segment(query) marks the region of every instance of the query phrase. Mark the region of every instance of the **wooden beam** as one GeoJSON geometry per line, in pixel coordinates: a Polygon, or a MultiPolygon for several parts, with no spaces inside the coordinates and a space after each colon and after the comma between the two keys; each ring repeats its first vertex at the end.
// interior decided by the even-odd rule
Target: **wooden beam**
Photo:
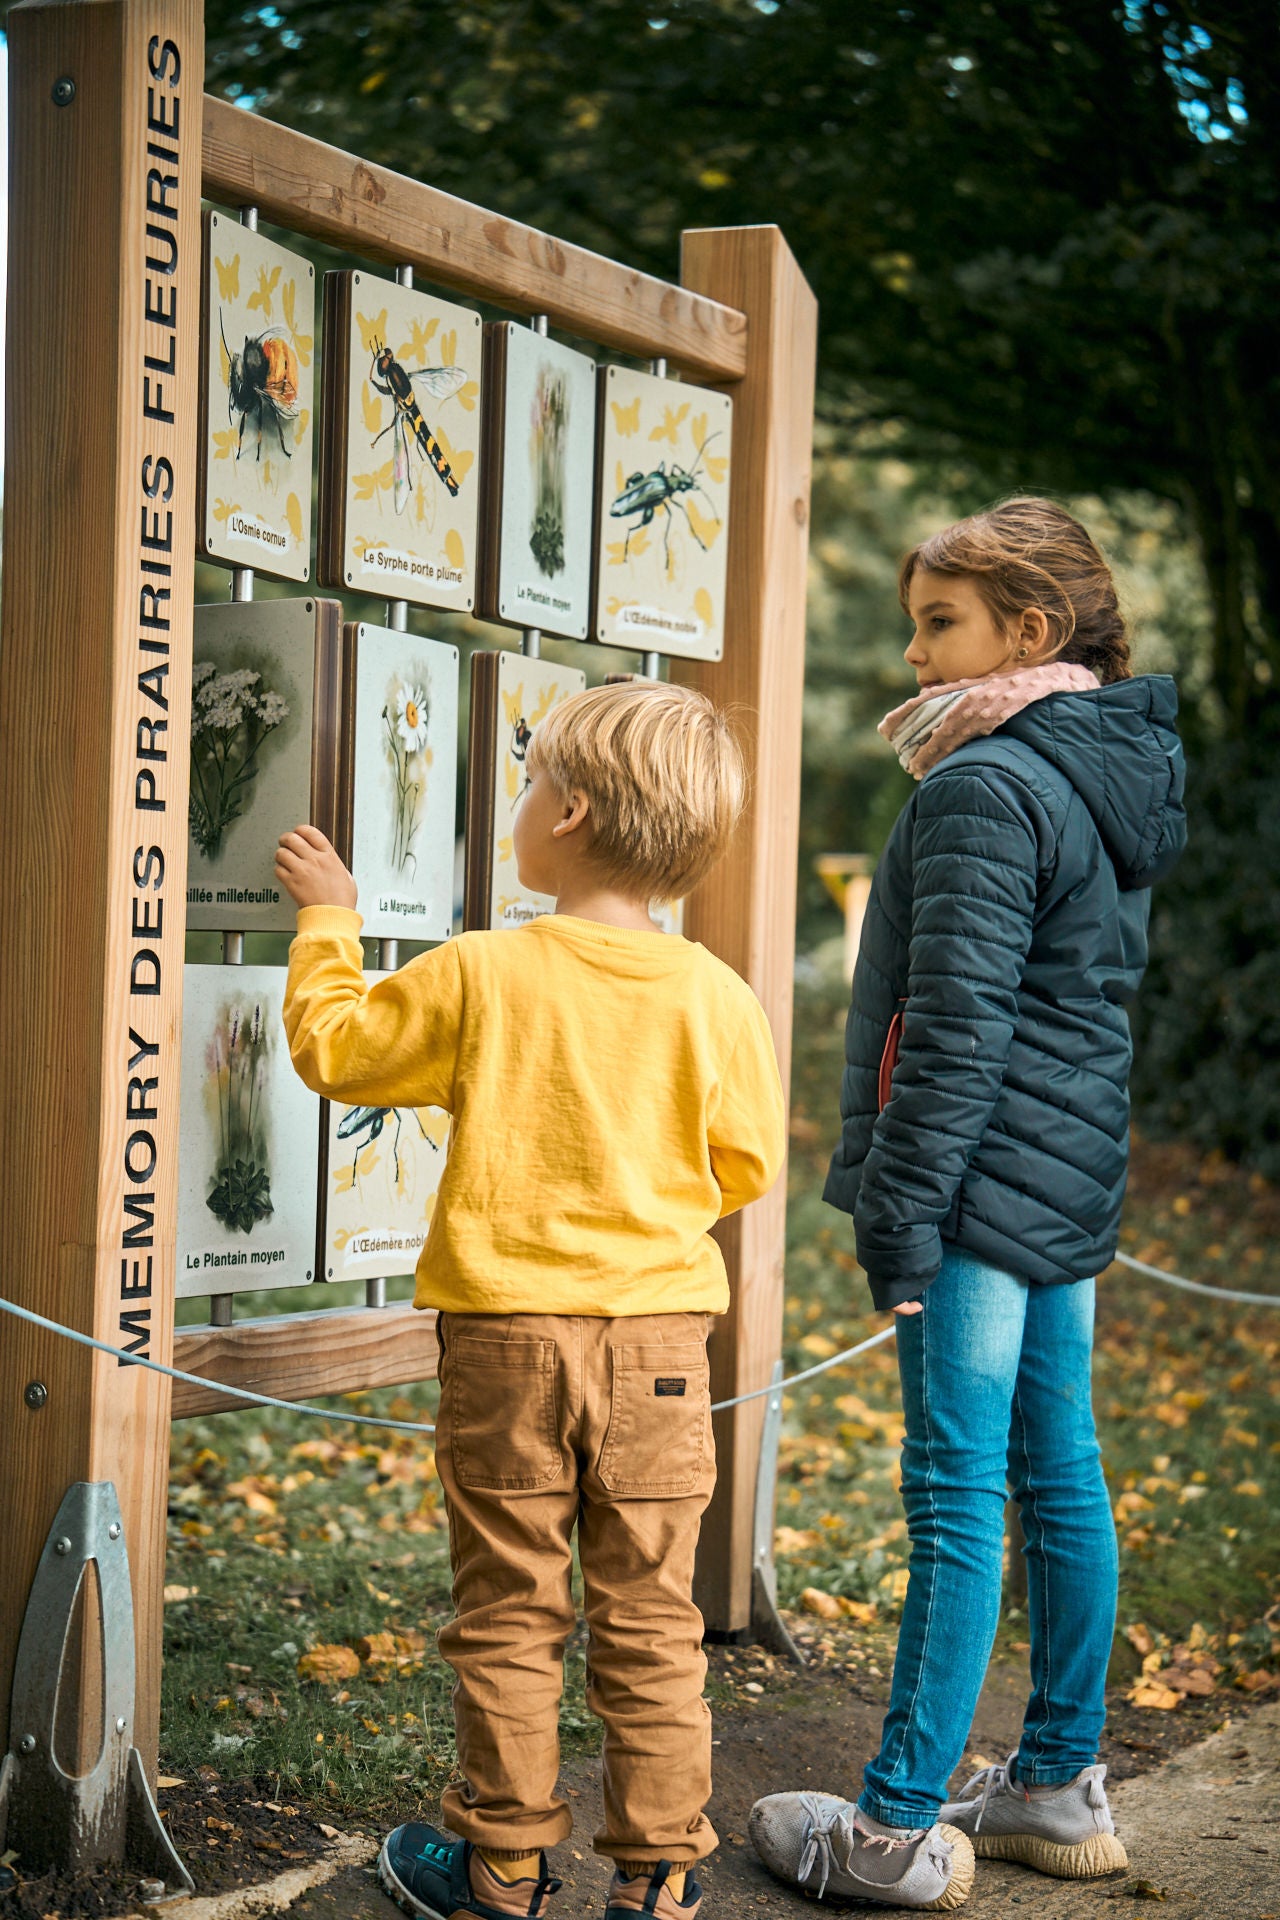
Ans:
{"type": "Polygon", "coordinates": [[[437,1376],[436,1313],[417,1310],[407,1304],[378,1309],[362,1307],[280,1315],[221,1327],[207,1326],[179,1329],[175,1336],[173,1364],[182,1370],[207,1376],[211,1385],[204,1389],[175,1381],[172,1412],[174,1420],[233,1410],[245,1404],[218,1389],[225,1384],[292,1400],[403,1385],[437,1376]]]}
{"type": "MultiPolygon", "coordinates": [[[[0,671],[0,896],[10,904],[0,952],[0,1147],[7,1191],[0,1217],[0,1272],[7,1297],[80,1331],[167,1363],[172,1341],[194,552],[203,16],[200,0],[96,0],[95,4],[18,5],[8,13],[13,167],[9,234],[5,553],[0,671]]],[[[157,1745],[170,1396],[168,1380],[11,1320],[3,1330],[4,1392],[0,1396],[0,1729],[6,1725],[15,1648],[36,1564],[62,1497],[73,1482],[115,1482],[132,1576],[137,1663],[136,1713],[128,1736],[153,1771],[157,1745]]],[[[99,1751],[96,1703],[82,1690],[66,1751],[99,1751]]],[[[120,1856],[124,1833],[95,1832],[70,1838],[77,1861],[120,1856]]],[[[67,1841],[42,1830],[20,1836],[8,1834],[28,1865],[67,1841]]],[[[66,1648],[74,1669],[77,1637],[98,1627],[85,1606],[66,1648]]]]}
{"type": "Polygon", "coordinates": [[[492,302],[514,313],[546,313],[553,324],[586,339],[641,358],[665,355],[671,364],[701,378],[736,381],[747,366],[746,320],[740,311],[635,270],[379,166],[209,95],[204,102],[203,172],[205,196],[232,208],[253,204],[270,223],[390,265],[409,264],[428,281],[492,302]]]}
{"type": "MultiPolygon", "coordinates": [[[[753,986],[771,1022],[785,1087],[790,1065],[809,499],[817,324],[817,303],[777,227],[689,231],[683,236],[682,281],[699,292],[742,309],[748,320],[748,361],[743,381],[735,387],[725,652],[722,663],[673,662],[673,678],[701,688],[739,717],[751,763],[751,801],[746,821],[729,854],[688,903],[685,932],[727,960],[753,986]]],[[[713,1400],[727,1399],[767,1384],[781,1345],[786,1196],[784,1174],[770,1195],[723,1223],[718,1235],[729,1271],[732,1301],[711,1342],[713,1400]]],[[[715,1419],[720,1484],[703,1526],[697,1593],[708,1627],[730,1633],[750,1625],[753,1501],[764,1402],[758,1400],[715,1419]]]]}

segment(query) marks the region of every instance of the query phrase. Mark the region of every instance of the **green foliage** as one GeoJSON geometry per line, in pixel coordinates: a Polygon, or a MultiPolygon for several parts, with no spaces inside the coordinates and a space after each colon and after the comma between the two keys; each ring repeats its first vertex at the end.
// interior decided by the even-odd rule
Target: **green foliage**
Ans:
{"type": "Polygon", "coordinates": [[[214,1186],[205,1204],[229,1230],[238,1230],[248,1233],[257,1222],[270,1217],[273,1212],[268,1168],[240,1157],[220,1167],[214,1186]]]}
{"type": "Polygon", "coordinates": [[[1280,274],[1273,210],[1280,193],[1280,38],[1257,0],[1121,0],[1065,9],[1055,0],[941,0],[924,10],[892,0],[675,1],[658,13],[609,0],[497,0],[440,9],[402,0],[354,11],[318,0],[285,0],[273,9],[213,0],[207,9],[210,88],[456,193],[655,271],[671,272],[681,227],[778,221],[821,299],[823,406],[830,420],[899,422],[904,456],[965,461],[989,491],[1015,483],[1072,490],[1142,489],[1187,506],[1211,585],[1214,685],[1237,726],[1280,670],[1280,498],[1270,453],[1280,419],[1280,375],[1271,343],[1280,274]]]}
{"type": "Polygon", "coordinates": [[[1152,929],[1153,961],[1135,1018],[1135,1110],[1144,1123],[1245,1160],[1273,1179],[1280,1178],[1280,995],[1277,991],[1280,920],[1280,726],[1271,725],[1248,740],[1207,744],[1192,761],[1187,796],[1193,831],[1182,864],[1156,893],[1152,929]]]}

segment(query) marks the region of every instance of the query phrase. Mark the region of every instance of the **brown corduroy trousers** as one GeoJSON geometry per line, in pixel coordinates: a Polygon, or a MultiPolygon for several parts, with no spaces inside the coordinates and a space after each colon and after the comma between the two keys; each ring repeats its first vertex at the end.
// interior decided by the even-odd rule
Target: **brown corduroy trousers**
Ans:
{"type": "Polygon", "coordinates": [[[437,1462],[449,1519],[455,1617],[439,1636],[440,1652],[456,1674],[453,1696],[460,1774],[443,1796],[443,1817],[451,1829],[488,1851],[530,1852],[562,1842],[573,1828],[569,1806],[555,1791],[560,1762],[557,1729],[564,1647],[575,1625],[571,1540],[576,1525],[588,1630],[587,1704],[603,1724],[605,1819],[595,1849],[619,1861],[690,1863],[713,1851],[717,1838],[702,1809],[710,1794],[710,1713],[703,1699],[702,1621],[691,1592],[698,1529],[715,1481],[706,1344],[708,1315],[672,1314],[624,1318],[442,1313],[437,1462]]]}

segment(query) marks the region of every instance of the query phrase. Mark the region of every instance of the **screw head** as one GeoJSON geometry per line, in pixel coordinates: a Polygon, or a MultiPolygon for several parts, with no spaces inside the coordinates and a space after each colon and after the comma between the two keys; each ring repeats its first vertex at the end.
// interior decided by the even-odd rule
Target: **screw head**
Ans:
{"type": "Polygon", "coordinates": [[[32,1380],[25,1386],[23,1398],[26,1404],[31,1410],[41,1410],[48,1402],[48,1390],[42,1381],[32,1380]]]}
{"type": "Polygon", "coordinates": [[[34,1752],[37,1744],[35,1736],[29,1733],[23,1735],[19,1743],[20,1752],[27,1754],[34,1752]]]}
{"type": "Polygon", "coordinates": [[[112,1522],[108,1529],[108,1536],[110,1540],[115,1541],[121,1536],[121,1525],[117,1522],[112,1522]]]}
{"type": "Polygon", "coordinates": [[[164,1899],[166,1890],[165,1881],[148,1879],[140,1882],[137,1891],[137,1897],[142,1904],[157,1904],[164,1899]]]}
{"type": "Polygon", "coordinates": [[[51,90],[51,97],[55,105],[60,108],[68,106],[74,99],[76,94],[76,83],[70,76],[61,76],[54,83],[51,90]]]}
{"type": "Polygon", "coordinates": [[[125,1716],[118,1716],[115,1723],[116,1733],[124,1733],[127,1723],[125,1716]]]}
{"type": "Polygon", "coordinates": [[[63,1536],[56,1540],[55,1545],[55,1553],[61,1556],[64,1556],[71,1552],[72,1544],[70,1538],[63,1536]]]}

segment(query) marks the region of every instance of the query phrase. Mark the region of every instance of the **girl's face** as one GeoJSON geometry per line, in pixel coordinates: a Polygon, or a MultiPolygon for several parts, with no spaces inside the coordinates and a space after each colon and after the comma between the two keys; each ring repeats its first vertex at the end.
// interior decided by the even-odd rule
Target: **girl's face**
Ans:
{"type": "Polygon", "coordinates": [[[917,570],[909,586],[909,610],[915,629],[904,659],[915,670],[920,689],[964,679],[975,679],[1029,664],[1029,658],[1016,659],[1016,650],[1027,642],[1030,636],[1008,636],[997,625],[972,576],[917,570]]]}

